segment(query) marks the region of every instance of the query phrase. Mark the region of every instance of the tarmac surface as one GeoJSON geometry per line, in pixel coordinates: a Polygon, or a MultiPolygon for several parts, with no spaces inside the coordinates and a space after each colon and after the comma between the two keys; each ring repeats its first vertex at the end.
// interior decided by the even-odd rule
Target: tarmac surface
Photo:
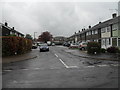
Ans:
{"type": "Polygon", "coordinates": [[[7,63],[3,63],[2,68],[3,84],[3,88],[118,88],[118,80],[119,78],[118,73],[118,68],[119,66],[118,61],[106,60],[100,60],[96,59],[88,58],[81,57],[77,55],[75,55],[76,53],[74,52],[79,52],[83,53],[83,52],[75,50],[73,51],[72,49],[72,51],[66,47],[60,46],[50,46],[50,51],[48,52],[39,52],[39,49],[32,50],[30,57],[31,55],[32,57],[32,53],[35,58],[30,58],[23,60],[19,59],[17,62],[7,63]]]}

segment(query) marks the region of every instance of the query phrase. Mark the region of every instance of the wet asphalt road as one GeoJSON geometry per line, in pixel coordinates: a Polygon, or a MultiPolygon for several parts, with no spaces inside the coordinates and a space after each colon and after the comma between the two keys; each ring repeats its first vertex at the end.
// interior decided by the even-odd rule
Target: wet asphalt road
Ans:
{"type": "Polygon", "coordinates": [[[118,86],[118,69],[117,62],[109,61],[98,61],[98,63],[93,63],[97,61],[95,60],[91,60],[88,58],[82,58],[75,56],[72,55],[64,51],[64,50],[68,49],[66,47],[58,46],[50,46],[50,51],[48,52],[39,52],[39,49],[34,50],[37,56],[37,58],[24,61],[7,64],[2,65],[3,69],[2,77],[3,81],[3,88],[117,88],[118,86]]]}

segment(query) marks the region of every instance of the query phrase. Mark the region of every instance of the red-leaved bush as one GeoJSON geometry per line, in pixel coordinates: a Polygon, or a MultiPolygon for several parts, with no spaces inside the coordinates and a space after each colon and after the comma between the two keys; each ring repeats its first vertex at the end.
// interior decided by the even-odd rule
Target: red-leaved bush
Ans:
{"type": "Polygon", "coordinates": [[[28,39],[20,37],[12,36],[3,36],[2,39],[2,56],[8,56],[18,54],[22,54],[27,52],[31,50],[32,46],[32,41],[28,39]]]}

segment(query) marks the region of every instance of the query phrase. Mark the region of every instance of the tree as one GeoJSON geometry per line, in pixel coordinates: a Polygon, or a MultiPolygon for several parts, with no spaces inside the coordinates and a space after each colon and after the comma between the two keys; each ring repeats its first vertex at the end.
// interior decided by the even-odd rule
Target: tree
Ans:
{"type": "Polygon", "coordinates": [[[42,41],[46,43],[47,41],[51,41],[52,37],[53,36],[49,33],[51,32],[45,31],[47,32],[43,32],[38,38],[39,41],[42,41]]]}
{"type": "Polygon", "coordinates": [[[26,34],[25,38],[32,40],[33,39],[31,35],[30,34],[26,34]]]}

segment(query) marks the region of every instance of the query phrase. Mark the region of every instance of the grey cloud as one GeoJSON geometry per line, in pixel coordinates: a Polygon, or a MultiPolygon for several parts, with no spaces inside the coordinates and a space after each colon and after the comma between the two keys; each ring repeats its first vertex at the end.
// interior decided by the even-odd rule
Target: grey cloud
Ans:
{"type": "Polygon", "coordinates": [[[6,19],[11,26],[15,26],[15,28],[21,32],[26,33],[24,34],[29,33],[33,35],[34,32],[37,32],[37,36],[42,32],[47,30],[53,34],[55,36],[68,36],[72,35],[75,31],[81,30],[84,26],[86,29],[89,25],[93,25],[96,24],[100,21],[111,18],[111,14],[114,13],[109,11],[110,8],[117,8],[117,2],[105,3],[100,3],[96,2],[90,3],[85,3],[75,2],[77,3],[62,2],[58,3],[54,2],[46,2],[48,3],[43,2],[35,3],[26,2],[18,3],[20,2],[14,3],[14,2],[12,3],[6,3],[4,4],[3,13],[3,23],[6,19]]]}

